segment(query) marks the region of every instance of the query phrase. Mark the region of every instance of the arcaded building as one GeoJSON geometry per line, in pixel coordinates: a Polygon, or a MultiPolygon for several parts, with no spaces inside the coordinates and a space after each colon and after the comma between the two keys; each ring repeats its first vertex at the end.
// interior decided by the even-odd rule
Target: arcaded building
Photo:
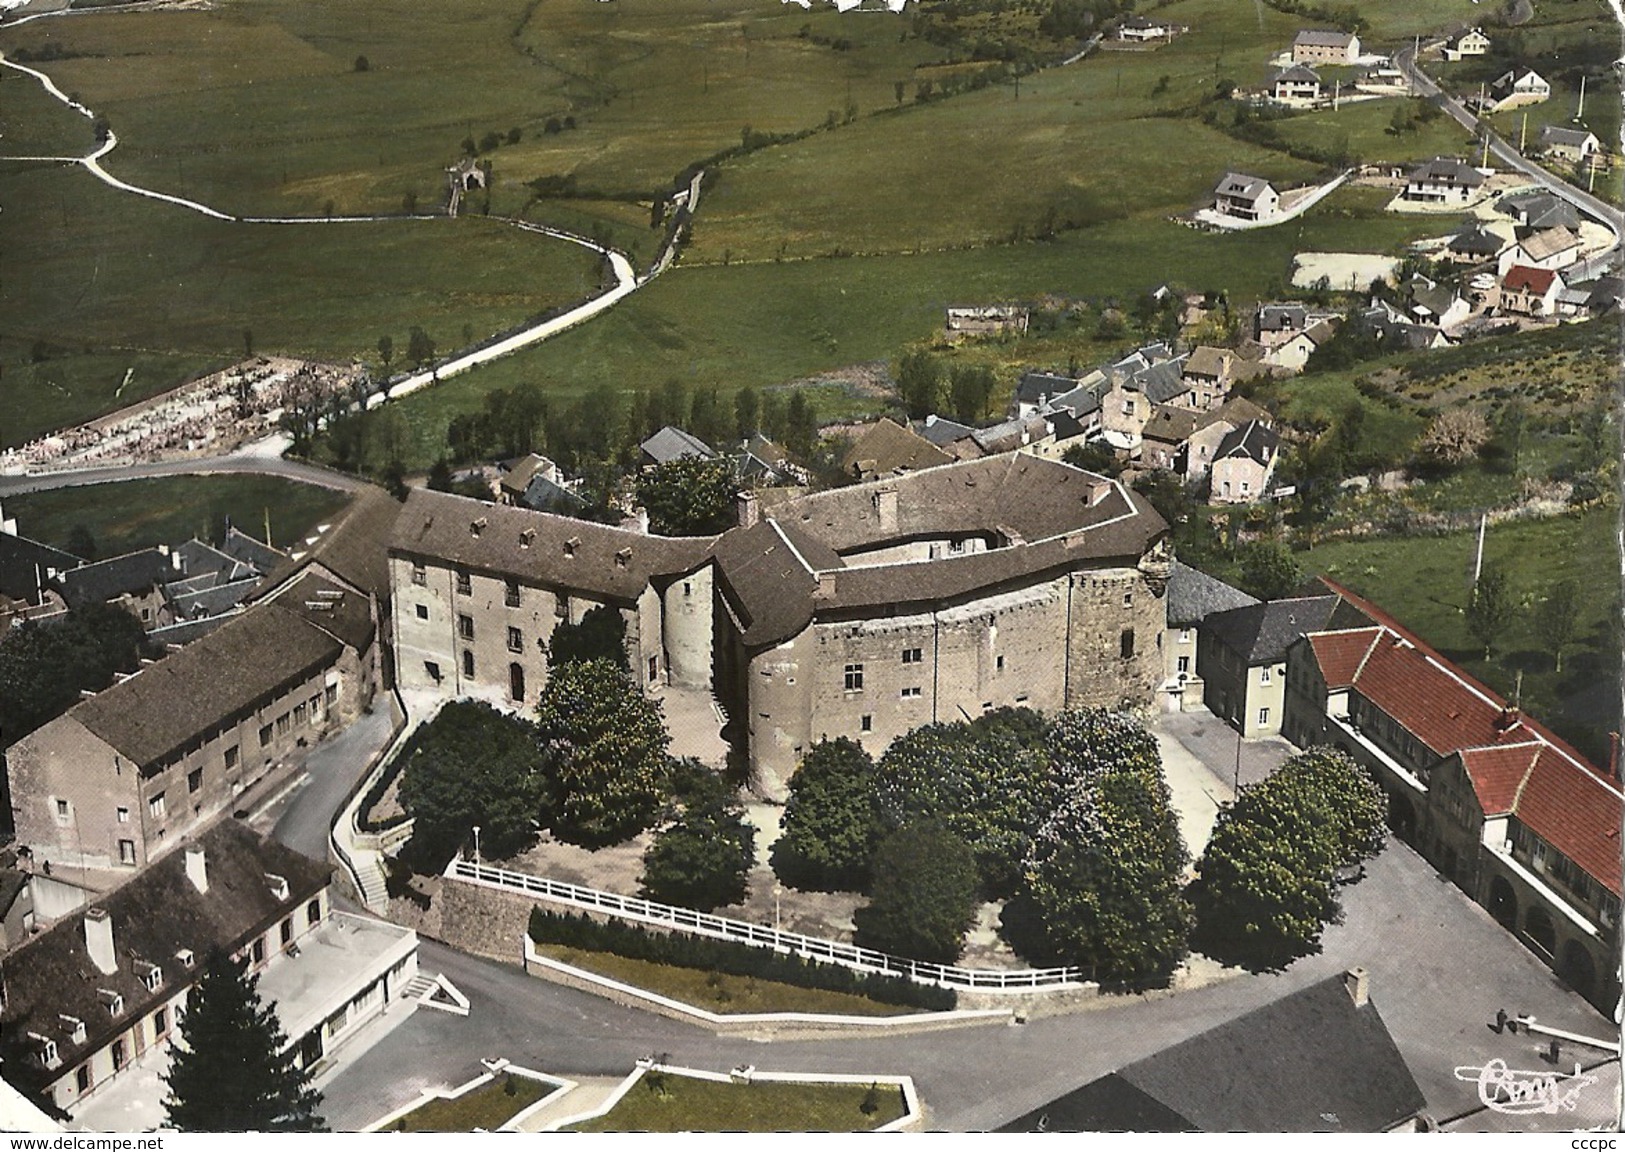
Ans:
{"type": "Polygon", "coordinates": [[[928,722],[967,719],[1009,704],[1047,711],[1090,705],[1150,707],[1162,677],[1165,591],[1171,559],[1166,525],[1144,500],[1115,481],[1027,454],[1007,454],[776,502],[741,501],[740,525],[716,538],[669,539],[431,492],[414,492],[396,526],[391,556],[398,677],[401,686],[528,705],[546,680],[546,641],[558,621],[610,604],[624,617],[629,661],[648,692],[670,685],[711,689],[747,754],[759,789],[777,796],[811,743],[849,735],[878,755],[895,736],[928,722]]]}

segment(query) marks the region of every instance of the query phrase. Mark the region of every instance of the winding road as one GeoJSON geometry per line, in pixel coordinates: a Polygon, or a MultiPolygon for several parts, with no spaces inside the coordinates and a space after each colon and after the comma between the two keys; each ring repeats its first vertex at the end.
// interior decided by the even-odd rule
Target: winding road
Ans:
{"type": "MultiPolygon", "coordinates": [[[[582,246],[600,254],[609,264],[616,281],[614,287],[557,316],[525,326],[494,341],[397,381],[367,399],[370,409],[545,340],[601,314],[666,269],[675,255],[675,234],[645,276],[639,277],[626,253],[574,233],[521,220],[507,218],[506,222],[519,230],[582,246]]],[[[244,217],[223,212],[206,204],[130,183],[110,173],[101,162],[118,146],[118,136],[110,130],[95,151],[83,156],[0,156],[5,160],[79,164],[102,182],[122,192],[168,203],[222,221],[251,225],[338,225],[367,222],[429,221],[447,218],[436,215],[285,217],[244,217]]],[[[41,84],[44,90],[71,110],[94,121],[95,111],[64,93],[47,73],[10,60],[0,51],[0,66],[31,76],[41,84]]],[[[4,23],[8,28],[38,19],[82,13],[62,10],[30,14],[4,23]]],[[[697,174],[689,184],[687,206],[691,213],[698,207],[702,178],[697,174]]]]}

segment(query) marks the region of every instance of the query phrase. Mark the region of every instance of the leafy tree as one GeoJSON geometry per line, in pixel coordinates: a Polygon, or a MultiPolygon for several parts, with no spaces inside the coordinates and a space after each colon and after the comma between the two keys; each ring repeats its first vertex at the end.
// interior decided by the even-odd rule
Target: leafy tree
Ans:
{"type": "Polygon", "coordinates": [[[1476,409],[1457,406],[1447,409],[1434,418],[1417,443],[1418,455],[1425,464],[1449,468],[1458,467],[1476,456],[1490,440],[1490,428],[1483,414],[1476,409]]]}
{"type": "Polygon", "coordinates": [[[642,891],[647,898],[708,912],[718,907],[740,903],[745,897],[748,873],[755,863],[755,829],[746,818],[736,792],[720,776],[693,760],[675,764],[669,773],[674,780],[691,780],[675,820],[660,831],[643,857],[642,891]]]}
{"type": "Polygon", "coordinates": [[[789,796],[781,820],[781,833],[770,852],[774,873],[785,883],[799,889],[859,891],[867,887],[871,860],[882,830],[874,804],[875,766],[867,751],[846,736],[832,741],[822,740],[808,751],[789,783],[789,796]]]}
{"type": "Polygon", "coordinates": [[[974,849],[980,881],[989,894],[1002,895],[1014,890],[1032,834],[1045,813],[1040,806],[1047,769],[1043,755],[1006,729],[940,723],[917,728],[893,741],[876,768],[875,800],[883,823],[893,830],[932,816],[974,849]]]}
{"type": "Polygon", "coordinates": [[[735,420],[735,434],[738,439],[745,440],[760,429],[760,399],[758,393],[749,386],[739,389],[734,398],[735,420]]]}
{"type": "Polygon", "coordinates": [[[187,1009],[178,1026],[185,1046],[174,1045],[170,1070],[162,1076],[168,1089],[165,1105],[168,1125],[182,1131],[205,1132],[261,1131],[306,1132],[326,1130],[316,1111],[322,1095],[309,1086],[313,1070],[295,1067],[293,1051],[283,1052],[287,1040],[273,1005],[262,1005],[257,989],[258,977],[249,975],[246,960],[234,960],[217,947],[210,950],[199,979],[188,995],[187,1009]]]}
{"type": "Polygon", "coordinates": [[[1267,781],[1243,790],[1235,802],[1221,809],[1200,868],[1201,878],[1192,888],[1200,946],[1216,959],[1257,969],[1276,969],[1301,956],[1318,951],[1323,926],[1340,914],[1335,893],[1338,873],[1376,854],[1382,845],[1385,804],[1381,790],[1346,754],[1319,746],[1287,761],[1267,781]]]}
{"type": "MultiPolygon", "coordinates": [[[[380,361],[383,371],[387,374],[394,352],[393,339],[387,334],[380,337],[377,345],[380,361]]],[[[407,208],[408,213],[415,211],[415,196],[413,196],[411,206],[407,208]]]]}
{"type": "Polygon", "coordinates": [[[453,473],[450,461],[444,456],[439,456],[429,470],[427,478],[427,485],[430,490],[449,493],[454,491],[453,473]]]}
{"type": "Polygon", "coordinates": [[[630,674],[630,666],[626,651],[625,638],[626,628],[625,619],[615,607],[601,604],[585,613],[578,624],[562,621],[557,624],[548,643],[549,662],[555,666],[563,663],[602,660],[611,662],[624,673],[630,674]]]}
{"type": "Polygon", "coordinates": [[[479,142],[479,152],[487,153],[499,147],[503,137],[494,131],[488,131],[481,138],[479,142]]]}
{"type": "Polygon", "coordinates": [[[450,702],[416,735],[406,749],[400,785],[401,806],[414,817],[412,855],[424,871],[437,871],[470,842],[472,827],[481,827],[480,850],[485,857],[504,859],[525,850],[535,842],[538,826],[549,822],[546,809],[549,793],[533,726],[526,721],[508,716],[480,702],[450,702]]]}
{"type": "Polygon", "coordinates": [[[993,371],[984,365],[956,365],[950,375],[950,391],[956,419],[964,423],[977,423],[985,417],[990,400],[997,384],[993,371]]]}
{"type": "Polygon", "coordinates": [[[664,536],[714,535],[723,531],[735,522],[735,503],[738,493],[737,483],[731,464],[725,460],[685,456],[655,466],[640,474],[635,485],[636,501],[648,510],[651,531],[664,536]]]}
{"type": "Polygon", "coordinates": [[[513,126],[508,131],[506,135],[506,143],[511,146],[519,143],[522,138],[522,129],[518,126],[513,126]]]}
{"type": "Polygon", "coordinates": [[[651,826],[658,817],[665,782],[669,741],[658,704],[645,698],[625,672],[609,660],[595,659],[553,665],[537,706],[538,738],[549,779],[555,782],[555,833],[566,840],[593,848],[619,842],[651,826]]]}
{"type": "Polygon", "coordinates": [[[961,954],[966,933],[974,919],[978,878],[974,856],[969,846],[939,823],[927,820],[898,829],[879,844],[873,863],[873,897],[854,913],[855,939],[860,946],[924,961],[953,964],[961,954]]]}
{"type": "Polygon", "coordinates": [[[940,404],[943,372],[939,359],[927,350],[917,349],[904,354],[899,364],[896,380],[898,395],[910,418],[920,419],[937,411],[940,404]]]}
{"type": "Polygon", "coordinates": [[[1120,460],[1110,446],[1102,440],[1085,444],[1075,444],[1067,448],[1062,457],[1064,463],[1101,475],[1114,478],[1120,475],[1125,467],[1125,462],[1120,460]]]}
{"type": "Polygon", "coordinates": [[[1485,566],[1470,596],[1466,610],[1466,623],[1469,634],[1484,647],[1484,657],[1487,661],[1491,656],[1493,644],[1511,621],[1516,612],[1516,602],[1504,571],[1494,566],[1485,566]]]}
{"type": "Polygon", "coordinates": [[[420,371],[424,364],[434,359],[436,348],[434,341],[421,326],[414,325],[410,328],[407,357],[420,371]]]}
{"type": "Polygon", "coordinates": [[[70,611],[64,620],[47,624],[27,622],[0,635],[0,747],[8,746],[71,708],[85,691],[100,691],[111,683],[117,671],[135,672],[142,656],[150,654],[147,636],[138,618],[114,605],[88,604],[70,611]]]}
{"type": "Polygon", "coordinates": [[[788,450],[799,459],[805,461],[811,459],[817,444],[819,427],[815,410],[803,391],[797,389],[791,395],[787,405],[784,443],[788,450]]]}
{"type": "Polygon", "coordinates": [[[1564,579],[1551,586],[1535,617],[1536,631],[1554,659],[1556,671],[1560,673],[1563,667],[1563,650],[1573,639],[1577,624],[1579,605],[1579,587],[1573,579],[1564,579]]]}
{"type": "Polygon", "coordinates": [[[1304,582],[1303,571],[1287,546],[1279,540],[1261,540],[1245,545],[1241,559],[1241,587],[1261,599],[1270,600],[1287,597],[1304,582]]]}

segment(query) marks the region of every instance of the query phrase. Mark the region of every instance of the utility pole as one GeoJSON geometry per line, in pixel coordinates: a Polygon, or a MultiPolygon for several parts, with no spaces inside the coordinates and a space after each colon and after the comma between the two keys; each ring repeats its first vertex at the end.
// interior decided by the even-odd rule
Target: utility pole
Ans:
{"type": "Polygon", "coordinates": [[[1580,84],[1579,98],[1576,113],[1572,121],[1580,124],[1583,114],[1583,110],[1585,94],[1585,84],[1586,78],[1582,73],[1580,84]]]}
{"type": "Polygon", "coordinates": [[[1481,575],[1484,543],[1487,523],[1487,513],[1482,513],[1478,537],[1472,584],[1472,589],[1475,593],[1481,575]]]}
{"type": "Polygon", "coordinates": [[[1520,153],[1524,152],[1526,140],[1527,120],[1527,110],[1523,114],[1520,130],[1519,149],[1520,153]]]}

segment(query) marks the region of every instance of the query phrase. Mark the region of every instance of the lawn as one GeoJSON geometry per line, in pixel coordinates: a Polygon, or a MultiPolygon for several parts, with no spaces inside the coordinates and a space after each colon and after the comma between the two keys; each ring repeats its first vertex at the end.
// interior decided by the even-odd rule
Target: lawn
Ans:
{"type": "Polygon", "coordinates": [[[869,1086],[850,1084],[799,1084],[763,1081],[728,1083],[648,1071],[608,1114],[572,1127],[575,1132],[844,1132],[872,1130],[903,1116],[902,1091],[890,1085],[879,1086],[872,1115],[862,1110],[869,1086]]]}
{"type": "Polygon", "coordinates": [[[1387,98],[1348,103],[1335,110],[1314,111],[1272,123],[1283,140],[1295,145],[1343,147],[1345,140],[1347,153],[1365,163],[1390,164],[1424,160],[1435,156],[1466,155],[1472,150],[1473,140],[1459,125],[1442,113],[1429,123],[1422,123],[1415,115],[1419,102],[1387,98]],[[1412,129],[1396,135],[1391,129],[1394,113],[1405,103],[1412,113],[1412,129]]]}
{"type": "Polygon", "coordinates": [[[268,518],[273,544],[285,548],[305,535],[316,525],[331,520],[349,500],[343,493],[273,477],[246,475],[216,475],[161,478],[63,489],[8,497],[3,504],[7,518],[16,518],[21,534],[64,549],[74,528],[82,526],[90,532],[102,558],[160,544],[177,545],[194,536],[215,543],[223,537],[227,519],[252,536],[263,537],[268,518]]]}
{"type": "Polygon", "coordinates": [[[6,274],[0,281],[0,365],[9,377],[0,405],[0,430],[7,446],[176,385],[201,365],[242,355],[247,330],[255,350],[341,361],[377,358],[376,344],[386,333],[404,358],[410,325],[421,323],[443,353],[587,297],[599,289],[599,258],[583,247],[530,234],[481,218],[278,226],[231,223],[112,190],[82,171],[0,164],[0,249],[6,253],[6,274]],[[62,346],[67,354],[44,364],[35,362],[38,342],[62,346]],[[139,372],[117,402],[110,394],[131,365],[139,372]]]}
{"type": "Polygon", "coordinates": [[[496,1130],[527,1108],[544,1098],[555,1087],[530,1078],[510,1074],[498,1076],[488,1083],[457,1098],[431,1100],[402,1117],[392,1127],[393,1131],[415,1132],[472,1133],[477,1129],[489,1132],[496,1130]]]}
{"type": "Polygon", "coordinates": [[[8,68],[0,70],[0,156],[80,156],[91,152],[97,147],[91,120],[68,108],[46,92],[36,79],[8,68]]]}
{"type": "Polygon", "coordinates": [[[680,967],[543,943],[536,948],[550,958],[719,1014],[746,1014],[780,1012],[874,1016],[909,1014],[914,1009],[881,1003],[862,996],[680,967]]]}
{"type": "Polygon", "coordinates": [[[1496,525],[1486,533],[1484,565],[1503,568],[1522,607],[1488,662],[1468,635],[1463,614],[1468,597],[1477,536],[1471,531],[1440,537],[1407,537],[1326,543],[1296,555],[1307,571],[1328,575],[1374,601],[1470,673],[1510,698],[1521,671],[1524,706],[1600,764],[1606,763],[1608,732],[1618,729],[1620,702],[1619,632],[1609,617],[1619,615],[1619,559],[1614,540],[1619,510],[1611,505],[1553,519],[1496,525]],[[1575,579],[1582,591],[1576,641],[1567,652],[1561,675],[1533,629],[1534,612],[1546,589],[1561,579],[1575,579]]]}

